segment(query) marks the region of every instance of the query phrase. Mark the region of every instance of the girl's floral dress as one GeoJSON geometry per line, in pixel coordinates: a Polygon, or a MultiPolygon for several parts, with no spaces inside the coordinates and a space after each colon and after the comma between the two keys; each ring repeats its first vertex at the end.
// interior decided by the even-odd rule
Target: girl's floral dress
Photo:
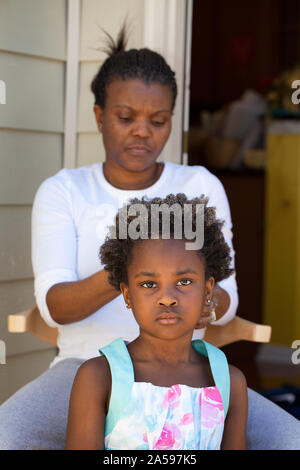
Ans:
{"type": "MultiPolygon", "coordinates": [[[[99,351],[108,359],[112,375],[112,386],[109,410],[107,417],[105,433],[105,450],[191,450],[220,449],[224,426],[225,413],[221,395],[217,386],[198,388],[182,385],[174,385],[170,387],[163,387],[144,382],[134,382],[134,372],[130,356],[123,340],[119,339],[99,351]]],[[[223,372],[229,376],[228,365],[223,372]]]]}

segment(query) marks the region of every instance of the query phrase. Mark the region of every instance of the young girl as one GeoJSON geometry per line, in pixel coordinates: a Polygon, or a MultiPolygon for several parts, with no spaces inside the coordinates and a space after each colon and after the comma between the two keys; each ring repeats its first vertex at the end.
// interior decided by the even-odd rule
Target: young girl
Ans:
{"type": "MultiPolygon", "coordinates": [[[[201,313],[211,300],[214,284],[231,275],[229,250],[221,231],[222,223],[216,219],[214,208],[207,206],[207,198],[188,200],[184,194],[168,195],[165,199],[156,198],[148,201],[133,199],[130,206],[138,204],[146,209],[138,223],[144,227],[139,238],[131,235],[135,216],[126,216],[127,237],[119,229],[124,222],[120,210],[116,219],[116,226],[100,250],[101,260],[109,274],[109,283],[121,290],[127,307],[131,309],[140,329],[140,335],[128,345],[120,338],[100,349],[102,356],[88,360],[78,370],[71,393],[66,445],[66,449],[92,449],[127,450],[144,449],[157,450],[246,449],[247,395],[246,381],[240,370],[228,365],[223,352],[202,340],[192,341],[194,329],[201,327],[201,313]],[[187,204],[192,207],[192,223],[193,231],[197,230],[197,204],[204,204],[204,242],[201,249],[186,249],[186,239],[178,237],[178,218],[170,211],[169,235],[161,215],[158,226],[158,236],[153,237],[153,220],[151,216],[153,206],[164,207],[170,207],[175,203],[183,215],[187,204]]],[[[187,219],[181,216],[182,233],[186,234],[187,219]]]]}

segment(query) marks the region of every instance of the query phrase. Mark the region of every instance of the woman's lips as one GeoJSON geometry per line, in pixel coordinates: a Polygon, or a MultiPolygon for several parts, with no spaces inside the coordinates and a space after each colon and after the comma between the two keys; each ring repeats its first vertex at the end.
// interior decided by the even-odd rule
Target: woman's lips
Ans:
{"type": "Polygon", "coordinates": [[[141,146],[138,145],[134,146],[127,147],[127,151],[133,155],[137,155],[138,156],[143,155],[141,156],[148,154],[150,151],[149,147],[145,146],[141,146]]]}

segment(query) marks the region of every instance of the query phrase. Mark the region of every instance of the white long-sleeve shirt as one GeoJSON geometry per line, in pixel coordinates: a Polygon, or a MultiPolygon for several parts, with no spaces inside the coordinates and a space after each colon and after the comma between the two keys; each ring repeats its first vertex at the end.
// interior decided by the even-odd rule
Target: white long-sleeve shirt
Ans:
{"type": "MultiPolygon", "coordinates": [[[[204,195],[210,199],[208,205],[216,207],[216,217],[224,221],[223,232],[225,239],[231,250],[232,266],[234,266],[234,252],[232,244],[232,226],[229,205],[223,186],[217,177],[201,166],[186,166],[165,162],[161,176],[152,186],[141,190],[124,190],[113,187],[104,177],[102,163],[95,164],[75,169],[63,169],[43,182],[39,188],[35,197],[32,214],[32,260],[35,279],[35,291],[36,301],[43,318],[49,326],[59,328],[58,343],[59,353],[50,366],[63,359],[73,357],[88,359],[98,355],[98,350],[118,337],[122,337],[126,341],[131,341],[139,335],[139,329],[131,311],[127,309],[121,294],[88,317],[75,323],[61,325],[52,319],[46,301],[47,292],[54,285],[62,282],[77,281],[92,275],[103,268],[99,259],[99,250],[108,232],[108,227],[113,224],[116,212],[125,202],[134,197],[164,197],[169,194],[185,193],[188,198],[204,195]]],[[[230,305],[228,311],[215,324],[225,324],[233,318],[237,309],[238,297],[235,273],[218,284],[230,294],[230,305]]],[[[195,330],[193,339],[201,339],[204,334],[203,330],[195,330]]]]}

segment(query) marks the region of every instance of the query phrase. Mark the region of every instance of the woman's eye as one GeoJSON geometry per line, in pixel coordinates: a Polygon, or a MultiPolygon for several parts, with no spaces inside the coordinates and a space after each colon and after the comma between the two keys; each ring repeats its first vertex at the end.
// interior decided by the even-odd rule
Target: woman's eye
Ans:
{"type": "Polygon", "coordinates": [[[161,122],[162,121],[152,121],[152,124],[156,126],[163,126],[165,123],[165,121],[161,122]]]}
{"type": "Polygon", "coordinates": [[[179,281],[178,280],[178,285],[185,286],[186,286],[192,283],[192,281],[188,279],[183,279],[179,281]]]}
{"type": "Polygon", "coordinates": [[[123,116],[119,116],[119,119],[122,121],[126,122],[130,122],[131,121],[131,117],[123,116]]]}
{"type": "Polygon", "coordinates": [[[141,286],[146,288],[150,288],[155,287],[155,283],[152,281],[147,281],[143,283],[142,282],[141,286]]]}

